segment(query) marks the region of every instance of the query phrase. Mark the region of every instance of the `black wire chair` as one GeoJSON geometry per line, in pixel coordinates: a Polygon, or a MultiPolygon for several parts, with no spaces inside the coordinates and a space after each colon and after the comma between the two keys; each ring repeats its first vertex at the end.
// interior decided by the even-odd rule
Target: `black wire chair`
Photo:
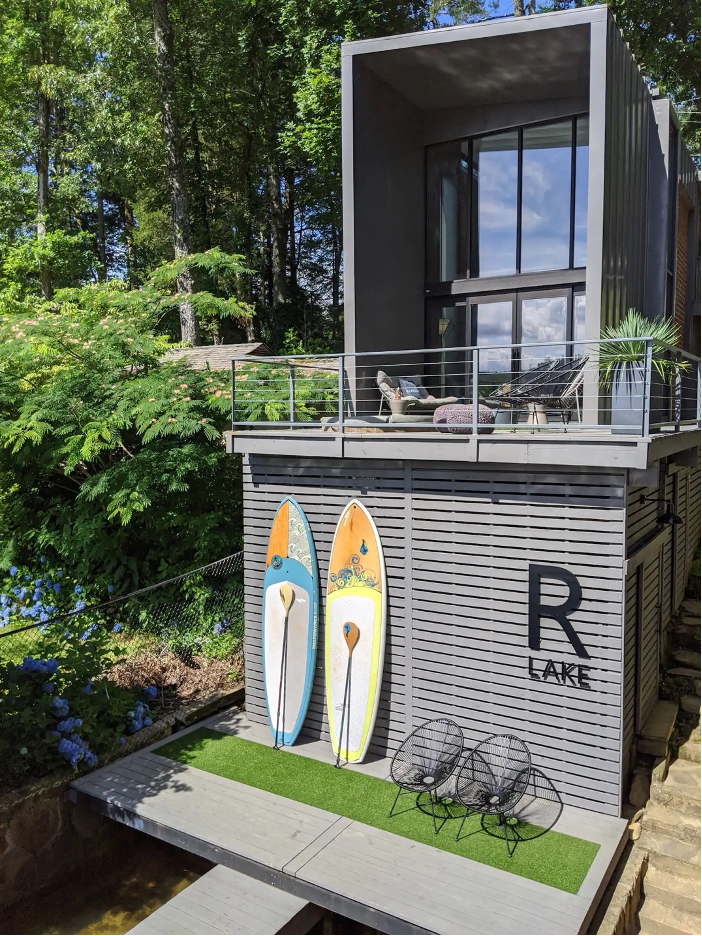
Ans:
{"type": "Polygon", "coordinates": [[[429,793],[434,832],[438,834],[434,805],[437,800],[437,791],[452,775],[462,754],[464,741],[462,731],[456,723],[448,719],[440,718],[425,723],[408,736],[394,755],[390,769],[390,777],[398,788],[393,804],[387,817],[391,817],[400,795],[404,793],[429,793]]]}
{"type": "Polygon", "coordinates": [[[469,811],[482,814],[481,823],[483,827],[487,816],[497,817],[497,825],[504,836],[509,858],[513,854],[516,843],[510,849],[508,821],[527,788],[531,771],[531,757],[526,745],[516,737],[509,735],[493,735],[476,746],[468,755],[456,778],[454,798],[466,808],[456,837],[458,841],[469,811]]]}

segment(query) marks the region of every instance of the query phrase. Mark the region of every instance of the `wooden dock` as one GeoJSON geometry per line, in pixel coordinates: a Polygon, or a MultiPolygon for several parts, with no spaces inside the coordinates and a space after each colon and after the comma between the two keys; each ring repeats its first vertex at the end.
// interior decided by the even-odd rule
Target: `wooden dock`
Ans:
{"type": "MultiPolygon", "coordinates": [[[[73,782],[71,798],[124,823],[309,902],[344,915],[385,933],[497,934],[570,934],[585,932],[626,840],[626,821],[565,806],[556,829],[600,843],[600,849],[577,895],[571,894],[489,866],[161,757],[151,752],[160,742],[73,782]]],[[[248,722],[242,713],[224,713],[198,725],[268,743],[271,739],[266,729],[248,722]]],[[[307,742],[293,748],[301,755],[331,760],[331,747],[321,742],[307,742]]],[[[387,775],[388,761],[374,760],[355,768],[380,776],[387,775]]]]}
{"type": "Polygon", "coordinates": [[[216,866],[134,927],[128,933],[155,936],[172,936],[179,933],[188,936],[219,936],[223,934],[248,934],[252,936],[272,936],[278,934],[307,932],[323,915],[321,908],[284,891],[223,866],[216,866]]]}

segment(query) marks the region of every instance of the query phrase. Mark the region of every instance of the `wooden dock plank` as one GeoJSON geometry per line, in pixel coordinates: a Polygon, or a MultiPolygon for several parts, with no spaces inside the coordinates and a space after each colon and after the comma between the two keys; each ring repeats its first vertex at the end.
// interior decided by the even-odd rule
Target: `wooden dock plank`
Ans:
{"type": "Polygon", "coordinates": [[[343,832],[318,856],[297,872],[301,879],[318,882],[320,873],[328,879],[331,869],[353,868],[353,873],[347,877],[336,871],[337,884],[349,898],[369,903],[381,910],[395,914],[403,907],[412,909],[413,919],[426,926],[440,917],[458,933],[468,922],[482,933],[563,933],[577,931],[582,915],[577,903],[569,911],[565,893],[510,874],[508,898],[505,889],[504,872],[443,852],[439,860],[431,846],[406,841],[404,849],[395,849],[392,834],[355,823],[343,832]]]}
{"type": "MultiPolygon", "coordinates": [[[[215,869],[186,890],[178,903],[170,902],[149,928],[134,931],[161,935],[170,933],[273,932],[278,920],[275,901],[265,900],[255,912],[251,907],[260,889],[270,888],[283,899],[327,907],[387,933],[542,934],[583,933],[624,841],[625,821],[565,806],[557,825],[558,831],[600,842],[600,849],[577,896],[465,858],[167,759],[147,748],[74,782],[75,796],[95,809],[230,867],[215,869]],[[238,888],[220,886],[217,875],[237,875],[238,888]],[[243,929],[232,928],[231,913],[246,921],[243,929]]],[[[211,726],[265,743],[265,726],[253,725],[242,714],[212,717],[211,726]]],[[[327,745],[317,742],[294,747],[296,754],[327,760],[327,745]]],[[[379,759],[360,768],[381,777],[387,773],[387,763],[379,759]]]]}
{"type": "Polygon", "coordinates": [[[132,929],[129,933],[162,935],[173,933],[196,934],[275,934],[286,931],[293,921],[304,918],[305,924],[311,924],[321,916],[322,909],[311,907],[307,901],[223,866],[217,866],[210,871],[132,929]]]}

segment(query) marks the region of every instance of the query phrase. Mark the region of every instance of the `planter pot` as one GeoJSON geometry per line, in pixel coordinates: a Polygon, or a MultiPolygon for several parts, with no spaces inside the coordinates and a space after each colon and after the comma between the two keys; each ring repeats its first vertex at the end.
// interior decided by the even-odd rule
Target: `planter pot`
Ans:
{"type": "Polygon", "coordinates": [[[643,364],[636,362],[628,362],[617,365],[613,375],[611,391],[611,423],[613,432],[632,434],[632,430],[642,432],[644,409],[645,372],[643,364]]]}

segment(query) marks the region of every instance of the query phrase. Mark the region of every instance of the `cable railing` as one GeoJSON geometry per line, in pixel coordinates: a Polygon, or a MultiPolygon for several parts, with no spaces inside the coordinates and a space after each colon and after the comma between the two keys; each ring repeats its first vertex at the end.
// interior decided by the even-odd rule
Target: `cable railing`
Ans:
{"type": "Polygon", "coordinates": [[[453,434],[546,433],[594,432],[614,436],[623,434],[640,437],[700,426],[700,358],[648,336],[587,341],[577,340],[347,353],[336,355],[299,355],[232,359],[232,431],[272,429],[289,430],[313,429],[334,432],[441,432],[453,434]]]}

